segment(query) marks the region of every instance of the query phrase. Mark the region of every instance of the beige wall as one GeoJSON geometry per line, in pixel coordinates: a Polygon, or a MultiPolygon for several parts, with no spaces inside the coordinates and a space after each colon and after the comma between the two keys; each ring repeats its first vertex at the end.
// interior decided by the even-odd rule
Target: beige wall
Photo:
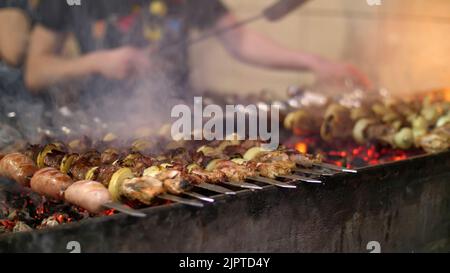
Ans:
{"type": "MultiPolygon", "coordinates": [[[[382,5],[378,7],[370,7],[365,0],[313,0],[303,8],[293,13],[280,22],[272,24],[264,21],[256,22],[250,27],[272,37],[286,46],[320,54],[332,59],[350,61],[356,64],[372,78],[379,87],[386,87],[397,92],[415,90],[421,90],[446,86],[450,86],[450,0],[382,0],[382,5]],[[410,14],[448,17],[448,24],[434,24],[418,20],[404,21],[383,18],[380,13],[410,14]],[[323,9],[332,11],[343,16],[318,16],[323,9]],[[367,12],[369,16],[355,16],[348,11],[360,11],[367,12]]],[[[291,72],[287,73],[260,69],[241,64],[229,58],[223,49],[217,42],[212,40],[196,46],[192,49],[192,61],[194,68],[192,78],[195,85],[202,89],[212,89],[227,92],[257,92],[263,89],[268,89],[281,94],[291,84],[311,83],[312,77],[303,73],[291,72]]],[[[275,0],[226,0],[227,5],[242,19],[254,14],[275,0]]]]}

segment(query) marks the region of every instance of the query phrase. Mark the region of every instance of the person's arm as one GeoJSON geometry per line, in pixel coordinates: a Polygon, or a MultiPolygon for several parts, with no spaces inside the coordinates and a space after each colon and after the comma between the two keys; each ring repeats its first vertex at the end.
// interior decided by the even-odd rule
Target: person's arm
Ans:
{"type": "Polygon", "coordinates": [[[0,10],[0,60],[2,60],[13,67],[17,67],[21,65],[25,54],[28,42],[30,29],[30,24],[28,16],[21,10],[17,8],[5,8],[0,10]]]}
{"type": "Polygon", "coordinates": [[[140,52],[134,48],[126,47],[110,50],[99,51],[91,53],[74,58],[65,58],[58,54],[65,35],[57,32],[52,31],[42,26],[38,25],[32,33],[26,66],[25,81],[27,86],[31,91],[36,92],[55,84],[83,78],[95,74],[99,74],[112,79],[122,79],[129,75],[131,69],[136,60],[141,58],[140,52]]]}
{"type": "Polygon", "coordinates": [[[59,56],[59,50],[62,44],[65,35],[51,31],[41,26],[37,26],[31,35],[29,51],[26,65],[25,82],[28,88],[32,91],[38,91],[54,84],[71,80],[89,75],[98,71],[96,60],[96,55],[87,55],[77,58],[71,59],[67,59],[59,56]]]}
{"type": "MultiPolygon", "coordinates": [[[[323,80],[341,81],[350,78],[357,84],[367,87],[371,84],[366,76],[350,64],[343,64],[327,60],[317,55],[303,52],[299,50],[290,49],[277,43],[271,39],[244,26],[225,33],[219,36],[220,40],[229,53],[238,60],[246,63],[263,67],[268,68],[291,70],[311,71],[317,75],[318,79],[323,80]]],[[[232,25],[238,21],[232,14],[228,13],[220,18],[215,26],[217,29],[232,25]]]]}

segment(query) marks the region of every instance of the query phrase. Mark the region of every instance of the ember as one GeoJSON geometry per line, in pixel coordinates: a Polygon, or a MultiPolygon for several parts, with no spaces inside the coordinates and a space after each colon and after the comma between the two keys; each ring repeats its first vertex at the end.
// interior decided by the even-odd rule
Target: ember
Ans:
{"type": "MultiPolygon", "coordinates": [[[[89,214],[85,211],[77,207],[62,203],[56,203],[45,200],[45,198],[41,198],[32,193],[27,194],[25,193],[18,194],[12,193],[6,193],[5,198],[0,207],[0,233],[11,232],[21,232],[30,230],[56,226],[58,225],[81,220],[89,217],[89,214]]],[[[107,215],[114,214],[114,210],[110,210],[104,213],[107,215]]]]}
{"type": "Polygon", "coordinates": [[[287,147],[292,148],[303,153],[306,151],[310,153],[322,155],[324,162],[331,163],[341,167],[354,168],[377,165],[385,163],[403,160],[413,156],[424,154],[424,151],[417,149],[407,151],[388,147],[380,147],[380,145],[371,144],[365,145],[359,145],[353,142],[341,143],[338,145],[332,144],[334,145],[327,144],[318,138],[309,136],[307,137],[293,137],[285,143],[287,147]]]}

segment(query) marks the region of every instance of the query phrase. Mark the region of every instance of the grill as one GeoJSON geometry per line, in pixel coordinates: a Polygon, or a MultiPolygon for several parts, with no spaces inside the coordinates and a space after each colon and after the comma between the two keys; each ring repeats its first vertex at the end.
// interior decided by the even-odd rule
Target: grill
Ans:
{"type": "MultiPolygon", "coordinates": [[[[179,194],[168,191],[157,195],[150,208],[139,203],[126,203],[135,209],[116,203],[106,203],[103,207],[110,208],[96,217],[79,207],[60,202],[54,203],[16,185],[13,181],[1,179],[5,204],[12,203],[16,209],[13,215],[0,215],[0,226],[18,233],[0,234],[0,252],[68,252],[73,241],[80,244],[82,252],[236,252],[244,251],[261,252],[368,252],[372,241],[379,243],[385,252],[408,251],[447,251],[450,247],[450,187],[447,182],[450,177],[450,151],[428,154],[419,149],[401,149],[371,142],[360,144],[343,138],[331,143],[322,141],[320,133],[299,134],[290,130],[282,130],[281,139],[286,149],[283,153],[309,152],[324,155],[323,159],[303,157],[313,166],[298,163],[289,174],[278,175],[275,180],[258,169],[258,175],[247,175],[246,183],[228,182],[211,183],[204,181],[179,194]],[[33,230],[17,221],[21,219],[33,224],[33,230]]],[[[37,157],[27,154],[30,158],[34,158],[40,168],[56,165],[62,170],[70,156],[57,141],[40,148],[37,157]]],[[[182,142],[181,150],[202,151],[204,157],[208,159],[208,148],[234,142],[182,142]]],[[[95,172],[104,165],[86,165],[90,169],[82,168],[82,178],[99,181],[102,176],[95,172]]],[[[160,138],[161,143],[156,145],[166,153],[173,154],[181,148],[160,138]]],[[[126,166],[129,156],[132,162],[144,162],[132,152],[126,157],[116,161],[121,167],[126,166]]],[[[114,178],[118,173],[128,179],[132,172],[124,174],[123,169],[114,169],[114,175],[107,180],[109,185],[122,182],[114,178]]],[[[132,142],[132,149],[148,149],[149,143],[142,139],[132,142]]],[[[113,140],[92,146],[104,148],[114,146],[114,137],[108,136],[113,140]]],[[[155,171],[152,166],[163,164],[152,162],[138,176],[155,171]]],[[[78,182],[73,167],[84,154],[71,163],[71,176],[78,182]]],[[[86,148],[90,140],[79,140],[77,146],[86,148]]],[[[247,152],[253,149],[240,142],[247,152]]],[[[232,99],[241,102],[242,97],[232,99]]]]}
{"type": "Polygon", "coordinates": [[[76,223],[68,224],[51,229],[4,235],[0,237],[0,250],[6,252],[68,252],[67,244],[72,241],[80,242],[82,252],[223,252],[256,251],[313,252],[333,251],[367,252],[366,246],[371,241],[379,242],[384,252],[408,251],[444,251],[449,249],[450,211],[450,152],[415,157],[401,161],[358,169],[358,174],[341,173],[326,178],[322,184],[295,183],[299,187],[294,190],[284,189],[269,185],[258,191],[241,190],[234,196],[218,195],[213,198],[217,201],[200,209],[177,204],[142,209],[148,216],[144,218],[136,218],[123,214],[89,219],[76,223]]]}

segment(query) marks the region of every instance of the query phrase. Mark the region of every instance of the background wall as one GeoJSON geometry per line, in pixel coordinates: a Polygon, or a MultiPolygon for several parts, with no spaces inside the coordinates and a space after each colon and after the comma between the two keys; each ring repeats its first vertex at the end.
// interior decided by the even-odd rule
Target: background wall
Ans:
{"type": "MultiPolygon", "coordinates": [[[[287,46],[319,54],[335,60],[346,60],[354,63],[369,75],[379,87],[385,87],[394,92],[409,92],[450,86],[450,0],[382,0],[382,6],[369,6],[365,0],[313,0],[300,10],[296,11],[278,23],[270,23],[263,21],[252,24],[250,27],[266,34],[287,46]],[[404,14],[412,14],[409,20],[404,20],[404,14]]],[[[191,76],[194,83],[199,89],[211,89],[224,92],[258,92],[264,88],[279,94],[284,94],[287,86],[294,84],[307,84],[312,82],[313,76],[303,73],[291,72],[287,73],[260,69],[241,64],[231,59],[217,41],[212,40],[193,47],[191,56],[194,69],[191,76]]],[[[224,2],[242,19],[255,14],[275,0],[228,0],[224,2]]]]}

